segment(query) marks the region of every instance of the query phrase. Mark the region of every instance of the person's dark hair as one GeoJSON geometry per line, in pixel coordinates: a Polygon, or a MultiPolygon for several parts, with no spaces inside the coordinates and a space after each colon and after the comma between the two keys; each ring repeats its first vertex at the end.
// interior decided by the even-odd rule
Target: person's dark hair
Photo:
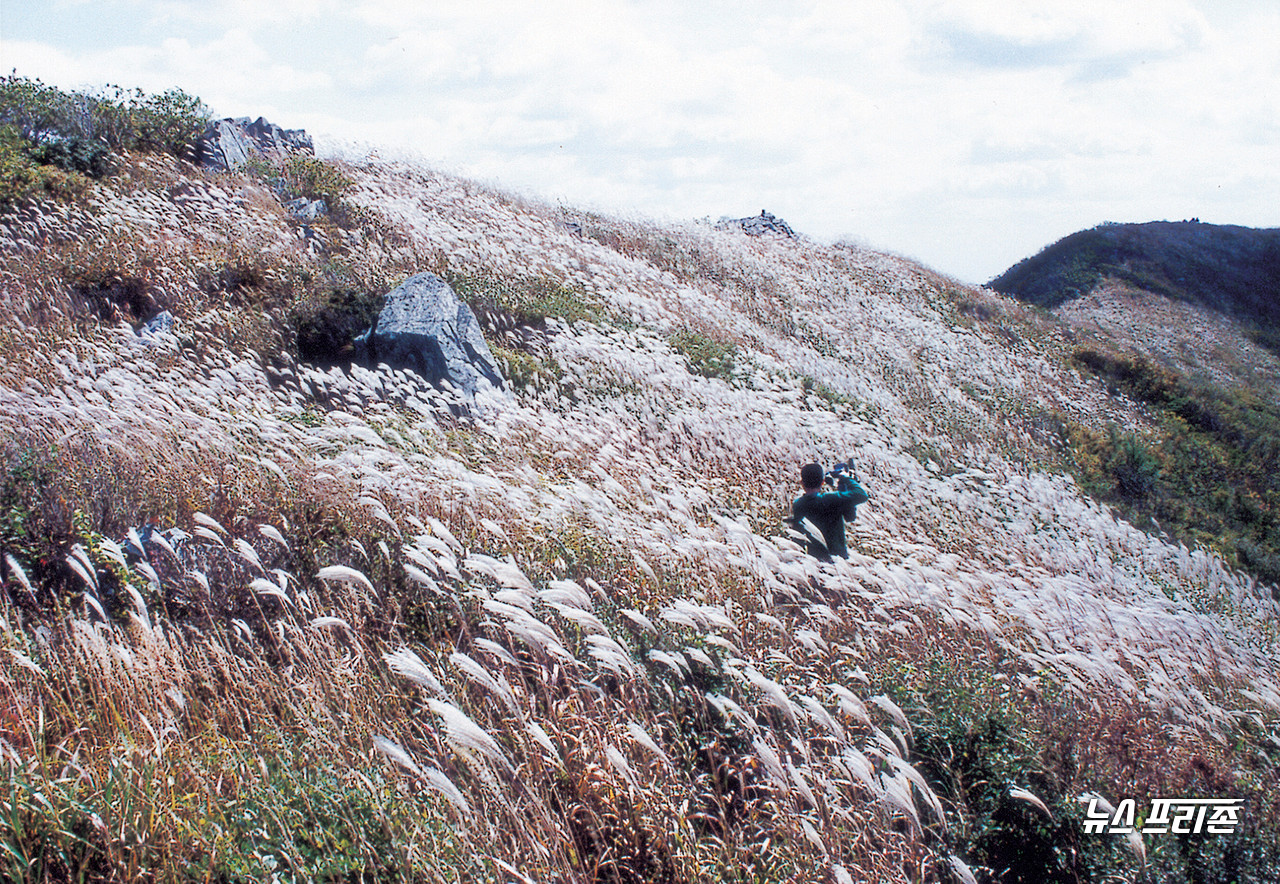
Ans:
{"type": "Polygon", "coordinates": [[[801,481],[802,487],[808,490],[818,489],[822,486],[824,477],[824,471],[821,465],[816,463],[811,463],[802,467],[801,472],[801,481]]]}

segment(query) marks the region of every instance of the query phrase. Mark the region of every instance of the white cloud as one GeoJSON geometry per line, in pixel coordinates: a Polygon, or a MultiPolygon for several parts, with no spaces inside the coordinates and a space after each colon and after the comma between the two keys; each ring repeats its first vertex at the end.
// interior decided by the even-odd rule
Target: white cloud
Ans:
{"type": "Polygon", "coordinates": [[[249,29],[266,26],[288,25],[294,28],[307,28],[316,20],[325,17],[343,17],[347,6],[338,0],[236,0],[154,0],[144,5],[152,7],[156,14],[171,22],[194,26],[221,29],[232,23],[238,28],[249,29]]]}
{"type": "Polygon", "coordinates": [[[991,46],[1019,47],[1030,50],[1041,47],[1049,59],[1058,60],[1066,49],[1081,60],[1133,54],[1160,55],[1184,50],[1200,41],[1209,27],[1192,3],[1181,0],[1145,0],[1140,4],[1115,2],[1111,0],[1076,0],[1070,3],[1037,3],[1024,0],[937,0],[923,4],[923,23],[937,32],[985,38],[991,46]]]}

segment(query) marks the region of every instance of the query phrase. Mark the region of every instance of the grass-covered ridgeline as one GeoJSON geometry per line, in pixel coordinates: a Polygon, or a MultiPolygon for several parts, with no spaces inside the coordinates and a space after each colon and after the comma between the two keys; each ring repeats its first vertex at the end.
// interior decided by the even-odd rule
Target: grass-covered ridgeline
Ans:
{"type": "MultiPolygon", "coordinates": [[[[13,191],[0,220],[0,875],[14,881],[1060,882],[1274,880],[1277,871],[1280,704],[1276,600],[1239,566],[1261,518],[1229,524],[1236,546],[1187,546],[1119,518],[1119,491],[1157,504],[1178,451],[1133,441],[1131,476],[1115,452],[1150,429],[1135,401],[1188,426],[1192,441],[1225,453],[1267,408],[1201,397],[1199,418],[1175,380],[1084,353],[1046,316],[893,257],[852,246],[567,212],[406,163],[352,157],[284,158],[214,175],[174,152],[121,140],[101,173],[72,188],[13,191]],[[443,275],[475,309],[510,388],[468,404],[407,372],[352,363],[349,344],[392,286],[423,269],[443,275]],[[800,463],[851,458],[872,497],[850,529],[851,558],[825,566],[805,556],[784,526],[800,463]],[[1090,794],[1113,802],[1183,796],[1240,798],[1243,822],[1234,836],[1092,836],[1082,826],[1090,794]],[[329,214],[303,222],[282,206],[297,196],[326,201],[329,214]],[[172,332],[138,333],[162,309],[176,317],[172,332]]],[[[1270,486],[1239,462],[1230,480],[1266,499],[1270,486]]],[[[17,132],[20,161],[44,169],[29,133],[17,132]]],[[[109,91],[88,97],[147,106],[154,99],[109,91]]],[[[13,75],[53,106],[63,99],[13,75]]]]}

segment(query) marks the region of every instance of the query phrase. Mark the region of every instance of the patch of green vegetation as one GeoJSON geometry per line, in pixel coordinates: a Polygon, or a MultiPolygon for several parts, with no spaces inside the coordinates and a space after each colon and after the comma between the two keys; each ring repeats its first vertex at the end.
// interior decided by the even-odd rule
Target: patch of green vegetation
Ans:
{"type": "Polygon", "coordinates": [[[38,532],[39,504],[34,498],[53,480],[50,465],[42,454],[30,447],[13,452],[0,479],[0,546],[28,560],[38,551],[33,544],[38,532]]]}
{"type": "MultiPolygon", "coordinates": [[[[889,658],[876,675],[876,686],[907,712],[913,722],[913,744],[909,758],[941,801],[950,823],[945,837],[950,850],[976,869],[990,870],[1001,881],[1029,884],[1101,881],[1135,864],[1114,841],[1083,835],[1083,810],[1073,793],[1074,759],[1052,752],[1054,737],[1027,713],[1012,682],[985,667],[973,667],[934,651],[911,663],[889,658]],[[1051,809],[1052,819],[1029,803],[1010,796],[1014,788],[1030,791],[1051,809]]],[[[922,823],[930,817],[921,801],[922,823]]]]}
{"type": "Polygon", "coordinates": [[[582,322],[601,323],[610,318],[605,305],[597,298],[582,290],[546,277],[520,278],[499,277],[487,274],[467,274],[449,271],[444,274],[445,279],[462,300],[470,306],[484,327],[492,328],[505,318],[509,325],[544,327],[548,318],[570,323],[582,322]]]}
{"type": "Polygon", "coordinates": [[[1265,326],[1255,323],[1250,323],[1246,329],[1245,333],[1252,342],[1275,353],[1280,354],[1280,327],[1273,327],[1265,326]]]}
{"type": "Polygon", "coordinates": [[[266,880],[275,876],[302,880],[403,880],[417,872],[449,868],[456,862],[467,864],[458,848],[447,817],[428,796],[401,793],[377,768],[359,772],[315,758],[298,746],[284,745],[279,752],[259,755],[261,777],[245,781],[232,797],[203,804],[189,820],[193,840],[202,847],[192,870],[231,880],[266,880]],[[407,844],[425,836],[427,855],[414,858],[407,844]],[[455,850],[441,867],[432,848],[455,850]],[[418,838],[403,838],[411,832],[418,838]]]}
{"type": "Polygon", "coordinates": [[[72,138],[38,144],[31,152],[31,157],[42,166],[51,166],[84,175],[93,178],[102,178],[109,170],[109,151],[106,146],[100,142],[92,142],[82,138],[72,138]]]}
{"type": "Polygon", "coordinates": [[[927,469],[940,471],[947,475],[953,474],[957,469],[952,459],[932,442],[924,439],[920,439],[912,442],[903,449],[905,453],[909,455],[923,467],[927,469]]]}
{"type": "Polygon", "coordinates": [[[854,399],[838,391],[826,384],[808,375],[803,375],[801,379],[802,388],[806,394],[811,394],[823,400],[836,412],[854,406],[854,399]]]}
{"type": "Polygon", "coordinates": [[[354,180],[343,171],[336,163],[296,152],[288,157],[283,167],[287,198],[299,197],[313,200],[322,199],[336,204],[347,195],[354,184],[354,180]]]}
{"type": "Polygon", "coordinates": [[[314,754],[287,740],[268,739],[273,745],[257,745],[254,752],[223,742],[212,745],[207,756],[176,763],[139,753],[111,759],[100,776],[86,776],[82,765],[68,767],[47,756],[44,766],[10,766],[0,796],[7,811],[0,829],[0,878],[16,881],[136,880],[195,880],[237,882],[274,880],[371,882],[437,879],[442,873],[484,875],[482,861],[464,852],[439,799],[427,793],[399,788],[380,765],[358,767],[314,754]]]}
{"type": "Polygon", "coordinates": [[[975,299],[967,295],[959,295],[956,302],[956,308],[962,316],[969,317],[979,322],[986,322],[997,318],[1002,314],[991,303],[975,299]]]}
{"type": "Polygon", "coordinates": [[[281,414],[280,419],[299,427],[315,428],[323,425],[326,419],[325,413],[315,406],[309,406],[296,413],[281,414]]]}
{"type": "Polygon", "coordinates": [[[140,573],[131,569],[108,552],[105,535],[93,527],[89,515],[82,510],[76,510],[72,515],[72,537],[80,542],[94,567],[94,572],[98,581],[98,595],[102,596],[101,601],[109,614],[116,617],[129,603],[121,592],[128,586],[150,607],[163,603],[163,599],[155,592],[147,579],[140,573]]]}
{"type": "Polygon", "coordinates": [[[692,371],[706,378],[717,378],[727,381],[733,381],[740,353],[736,344],[722,342],[704,333],[692,330],[683,330],[671,336],[668,340],[672,347],[686,358],[692,371]]]}
{"type": "Polygon", "coordinates": [[[563,374],[558,364],[523,351],[494,345],[491,350],[507,381],[515,392],[539,391],[554,387],[560,380],[563,374]]]}
{"type": "Polygon", "coordinates": [[[110,85],[101,90],[68,92],[13,73],[0,79],[0,204],[10,204],[34,196],[74,196],[83,191],[89,178],[101,178],[111,170],[113,155],[128,151],[163,152],[186,157],[208,124],[210,113],[200,100],[175,89],[154,95],[110,85]]]}
{"type": "Polygon", "coordinates": [[[1062,302],[1086,295],[1093,290],[1103,276],[1096,257],[1090,249],[1074,256],[1063,271],[1060,278],[1062,302]]]}
{"type": "Polygon", "coordinates": [[[1192,381],[1137,357],[1119,356],[1084,348],[1075,351],[1075,362],[1103,379],[1113,391],[1123,393],[1152,408],[1159,419],[1159,434],[1148,439],[1110,427],[1105,434],[1077,426],[1070,428],[1068,462],[1083,490],[1111,504],[1137,524],[1157,525],[1177,538],[1211,548],[1274,587],[1280,585],[1280,475],[1273,466],[1280,461],[1280,405],[1245,391],[1224,389],[1192,381]]]}
{"type": "Polygon", "coordinates": [[[282,160],[262,156],[253,157],[245,166],[245,172],[268,184],[278,195],[282,201],[301,199],[325,202],[326,213],[322,218],[344,230],[354,229],[372,221],[367,212],[351,202],[348,196],[355,182],[339,163],[301,153],[293,153],[282,160]]]}
{"type": "Polygon", "coordinates": [[[0,471],[0,553],[12,555],[21,564],[37,592],[53,573],[60,569],[66,528],[61,523],[58,511],[62,509],[58,486],[58,471],[53,450],[33,445],[17,445],[1,454],[0,471]]]}
{"type": "Polygon", "coordinates": [[[322,283],[307,287],[290,308],[289,319],[295,334],[297,354],[300,360],[325,365],[336,364],[344,360],[351,361],[355,338],[371,327],[382,309],[386,293],[372,291],[338,278],[331,278],[322,283]]]}
{"type": "Polygon", "coordinates": [[[5,812],[0,831],[0,876],[9,881],[88,880],[105,871],[105,865],[94,824],[95,811],[84,801],[78,787],[82,781],[65,768],[61,776],[51,777],[40,771],[33,772],[12,766],[0,788],[5,812]]]}
{"type": "Polygon", "coordinates": [[[89,184],[86,177],[79,172],[66,170],[41,161],[34,146],[22,138],[15,126],[3,123],[0,127],[0,207],[7,206],[32,198],[47,197],[58,199],[69,199],[83,193],[89,184]]]}
{"type": "Polygon", "coordinates": [[[355,338],[372,327],[385,303],[386,294],[405,279],[404,269],[367,265],[332,256],[317,266],[301,266],[290,268],[285,282],[290,299],[285,308],[286,321],[297,356],[303,361],[329,366],[351,362],[355,338]]]}
{"type": "MultiPolygon", "coordinates": [[[[1087,806],[1077,796],[1092,790],[1111,792],[1122,782],[1140,806],[1150,796],[1211,794],[1242,798],[1252,818],[1236,835],[1146,839],[1148,880],[1205,881],[1268,880],[1273,877],[1278,848],[1267,800],[1273,761],[1255,776],[1250,759],[1270,746],[1265,733],[1240,734],[1237,748],[1221,758],[1208,749],[1170,770],[1158,770],[1160,722],[1124,707],[1078,715],[1075,699],[1042,677],[1024,685],[986,666],[973,666],[969,651],[953,657],[941,649],[924,652],[909,661],[892,656],[881,657],[872,676],[874,689],[887,695],[906,712],[912,723],[911,761],[939,798],[948,817],[945,843],[983,878],[1012,882],[1102,882],[1131,876],[1139,864],[1123,838],[1086,834],[1083,824],[1087,806]],[[1022,789],[1041,799],[1052,816],[1010,791],[1022,789]]],[[[928,813],[920,801],[922,820],[928,826],[928,813]]]]}

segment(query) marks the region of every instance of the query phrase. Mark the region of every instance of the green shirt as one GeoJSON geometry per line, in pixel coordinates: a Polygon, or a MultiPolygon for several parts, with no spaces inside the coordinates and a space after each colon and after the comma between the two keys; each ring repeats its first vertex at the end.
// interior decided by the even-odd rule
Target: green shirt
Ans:
{"type": "Polygon", "coordinates": [[[797,527],[803,531],[800,521],[807,518],[821,533],[826,546],[816,538],[810,537],[807,552],[821,559],[828,560],[835,555],[846,559],[848,555],[846,542],[844,522],[855,518],[857,505],[868,501],[869,496],[859,483],[846,477],[841,477],[838,491],[825,493],[817,491],[807,492],[793,502],[792,516],[797,527]]]}

